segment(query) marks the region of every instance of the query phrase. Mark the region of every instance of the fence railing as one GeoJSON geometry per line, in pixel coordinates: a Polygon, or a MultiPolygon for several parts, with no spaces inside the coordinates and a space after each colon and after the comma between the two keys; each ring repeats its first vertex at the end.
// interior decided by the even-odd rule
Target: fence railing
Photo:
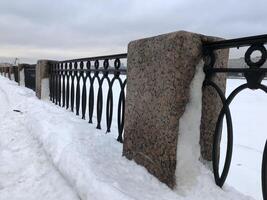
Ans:
{"type": "MultiPolygon", "coordinates": [[[[127,54],[113,55],[85,58],[53,62],[50,67],[49,80],[50,100],[57,105],[69,109],[77,115],[81,115],[82,119],[87,119],[90,124],[96,122],[96,129],[102,129],[104,124],[107,132],[111,131],[112,124],[117,118],[117,125],[118,133],[117,140],[123,143],[124,120],[125,102],[127,77],[126,76],[126,64],[127,54]],[[115,92],[119,98],[114,100],[115,92]],[[105,115],[105,124],[103,121],[103,112],[105,115]],[[114,115],[114,108],[116,108],[116,115],[114,115]]],[[[231,163],[233,144],[233,130],[231,114],[229,106],[238,93],[246,89],[250,89],[254,90],[259,89],[267,93],[267,86],[263,85],[262,81],[267,75],[267,68],[262,68],[267,58],[267,52],[264,45],[267,43],[267,34],[258,36],[207,43],[203,45],[203,52],[205,56],[205,63],[204,67],[205,77],[203,87],[211,87],[218,93],[223,105],[218,117],[215,129],[213,145],[213,169],[215,181],[218,186],[222,187],[227,177],[231,163]],[[222,49],[234,48],[249,47],[244,55],[244,59],[249,68],[218,68],[214,67],[216,60],[215,51],[222,49]],[[213,81],[212,77],[217,73],[240,74],[245,77],[247,82],[241,85],[231,92],[229,96],[225,97],[223,90],[213,81]],[[219,173],[220,142],[222,131],[222,123],[225,115],[227,126],[227,148],[226,157],[221,175],[219,173]],[[261,56],[255,61],[250,57],[256,51],[260,52],[261,56]]],[[[261,179],[262,177],[262,188],[263,198],[267,200],[267,140],[263,152],[261,179]]],[[[0,74],[11,77],[12,70],[5,68],[0,68],[0,74]]]]}
{"type": "Polygon", "coordinates": [[[36,89],[36,64],[31,64],[33,65],[28,65],[24,67],[24,75],[25,87],[29,88],[35,91],[36,89]]]}
{"type": "Polygon", "coordinates": [[[0,74],[6,77],[7,77],[11,80],[12,79],[17,82],[18,82],[18,67],[16,66],[6,66],[4,67],[0,67],[0,74]]]}
{"type": "Polygon", "coordinates": [[[114,107],[117,107],[117,118],[118,134],[117,139],[119,142],[123,142],[124,117],[126,88],[126,68],[125,66],[127,54],[119,54],[115,55],[68,60],[57,62],[51,65],[50,72],[50,100],[57,105],[69,109],[77,115],[81,115],[83,120],[87,118],[89,123],[93,123],[94,119],[94,111],[96,111],[96,128],[101,130],[102,124],[102,117],[104,110],[106,114],[106,131],[110,133],[112,121],[114,117],[113,113],[114,107]],[[118,97],[117,102],[114,102],[114,92],[118,93],[118,97]],[[117,87],[114,86],[115,81],[119,83],[117,87]],[[107,97],[104,99],[104,95],[107,97]],[[103,94],[103,89],[105,93],[103,94]]]}
{"type": "MultiPolygon", "coordinates": [[[[267,74],[267,69],[262,67],[266,61],[267,57],[267,52],[265,46],[264,46],[267,42],[267,35],[259,35],[261,36],[256,36],[237,39],[230,40],[226,40],[210,43],[205,44],[203,49],[205,56],[205,62],[204,71],[206,75],[203,87],[211,87],[215,89],[219,96],[223,104],[223,106],[219,114],[216,126],[215,131],[213,146],[213,170],[216,184],[221,187],[222,187],[227,177],[229,170],[231,162],[233,146],[233,131],[231,115],[230,109],[229,107],[235,96],[243,90],[248,88],[254,90],[258,89],[262,90],[267,93],[267,86],[263,85],[262,81],[267,74]],[[234,48],[238,48],[241,47],[249,47],[246,52],[244,56],[245,61],[249,68],[218,68],[214,67],[216,60],[215,51],[221,49],[234,48]],[[213,76],[219,73],[242,73],[245,78],[247,82],[241,85],[231,92],[229,96],[226,98],[223,91],[212,79],[213,76]],[[223,119],[224,115],[226,117],[227,129],[227,147],[226,156],[221,176],[219,172],[220,142],[221,138],[223,119]],[[257,50],[261,55],[258,60],[253,60],[251,55],[257,50]]],[[[261,176],[262,180],[262,187],[263,199],[267,199],[267,141],[266,141],[264,150],[263,154],[262,165],[262,172],[261,176]]]]}

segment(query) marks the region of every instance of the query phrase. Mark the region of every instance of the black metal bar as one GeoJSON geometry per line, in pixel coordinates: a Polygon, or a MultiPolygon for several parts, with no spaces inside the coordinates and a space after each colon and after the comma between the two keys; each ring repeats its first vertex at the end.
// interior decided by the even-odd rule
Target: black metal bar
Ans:
{"type": "Polygon", "coordinates": [[[118,136],[117,140],[121,142],[123,141],[124,112],[125,108],[125,93],[126,79],[122,81],[121,75],[126,75],[127,71],[126,67],[122,67],[121,59],[127,59],[127,54],[116,54],[118,55],[101,56],[86,58],[67,60],[58,62],[51,71],[51,82],[52,90],[55,94],[54,96],[56,104],[62,104],[63,108],[65,105],[67,110],[70,106],[72,113],[75,109],[77,115],[79,115],[81,110],[82,119],[86,119],[86,110],[88,114],[89,123],[93,123],[93,117],[96,117],[97,128],[101,130],[101,124],[103,112],[103,105],[105,100],[106,106],[106,111],[105,109],[107,132],[110,132],[113,114],[113,104],[118,103],[118,125],[118,136]],[[118,102],[114,102],[113,95],[113,84],[115,80],[118,80],[120,84],[120,90],[118,102]],[[103,94],[105,81],[108,83],[107,94],[103,94]],[[110,65],[110,61],[114,62],[112,67],[110,65]],[[96,90],[97,84],[99,89],[96,90]],[[91,66],[91,62],[95,63],[91,66]],[[95,112],[97,116],[93,116],[95,112]],[[95,100],[95,94],[97,95],[95,100]]]}
{"type": "Polygon", "coordinates": [[[255,72],[260,72],[267,73],[267,68],[257,68],[259,69],[253,68],[211,68],[206,70],[208,71],[206,72],[215,73],[241,73],[252,72],[250,73],[255,72]]]}
{"type": "Polygon", "coordinates": [[[118,124],[118,128],[119,132],[117,140],[118,141],[122,143],[123,141],[123,137],[122,137],[124,126],[125,107],[125,92],[124,92],[127,81],[127,79],[125,79],[125,80],[121,86],[121,90],[119,98],[118,107],[118,118],[117,120],[118,124]]]}
{"type": "Polygon", "coordinates": [[[117,59],[127,58],[127,53],[123,53],[125,54],[117,54],[111,55],[101,56],[91,57],[83,58],[73,59],[61,61],[60,62],[64,63],[68,62],[66,63],[71,62],[75,62],[88,61],[103,60],[108,59],[108,60],[112,59],[116,59],[119,58],[117,59]]]}
{"type": "Polygon", "coordinates": [[[88,108],[89,110],[89,123],[93,123],[92,119],[93,115],[94,105],[94,83],[95,77],[91,78],[90,79],[90,83],[89,98],[89,104],[88,102],[89,106],[88,108]]]}
{"type": "MultiPolygon", "coordinates": [[[[86,84],[87,76],[84,76],[84,72],[82,71],[81,70],[82,85],[83,83],[82,90],[82,119],[85,119],[86,107],[86,97],[87,93],[86,84]]],[[[81,66],[81,69],[83,69],[84,65],[83,67],[83,63],[81,66]]]]}
{"type": "Polygon", "coordinates": [[[52,67],[52,63],[49,67],[49,98],[51,102],[52,100],[52,78],[53,74],[52,67]]]}
{"type": "Polygon", "coordinates": [[[102,87],[103,79],[100,79],[98,76],[97,78],[99,85],[98,93],[97,98],[97,127],[95,128],[100,129],[101,129],[101,121],[102,117],[103,103],[103,96],[102,87]]]}
{"type": "MultiPolygon", "coordinates": [[[[62,79],[63,79],[62,92],[62,107],[65,107],[65,102],[66,100],[65,101],[66,97],[65,99],[66,95],[66,87],[65,82],[66,76],[66,72],[61,71],[62,79]]],[[[67,63],[63,64],[62,65],[62,69],[61,67],[62,70],[66,67],[67,63]]]]}
{"type": "MultiPolygon", "coordinates": [[[[76,115],[79,115],[80,103],[80,72],[76,71],[74,71],[74,74],[77,81],[76,84],[76,101],[75,99],[76,105],[76,115]]],[[[78,65],[76,61],[74,64],[74,68],[77,69],[78,67],[78,65]]]]}
{"type": "MultiPolygon", "coordinates": [[[[212,159],[213,163],[213,169],[215,181],[218,186],[222,187],[227,177],[231,162],[233,141],[233,136],[232,123],[229,106],[232,101],[238,93],[247,88],[254,90],[257,89],[261,89],[267,93],[267,86],[262,85],[261,83],[267,73],[267,68],[261,68],[267,59],[267,51],[264,45],[267,43],[267,35],[258,35],[260,36],[255,36],[236,39],[228,40],[224,40],[215,42],[205,43],[203,46],[203,52],[205,59],[204,71],[206,75],[203,87],[212,86],[217,92],[222,100],[223,106],[218,117],[215,130],[213,145],[212,159]],[[245,46],[249,47],[246,52],[244,56],[245,61],[249,68],[218,68],[214,67],[216,60],[215,52],[214,51],[219,49],[234,48],[244,47],[245,46]],[[246,79],[247,83],[237,87],[226,99],[221,89],[215,83],[211,81],[213,76],[220,73],[241,73],[246,79]],[[226,115],[227,129],[228,136],[227,149],[226,157],[222,173],[223,174],[219,175],[219,150],[221,135],[222,126],[222,122],[224,115],[226,115]],[[251,57],[253,52],[258,51],[262,54],[256,62],[251,57]]],[[[264,200],[267,199],[267,184],[266,186],[267,178],[267,149],[267,141],[266,143],[263,155],[262,168],[262,192],[264,200]]]]}
{"type": "Polygon", "coordinates": [[[263,34],[265,35],[261,35],[246,37],[236,39],[224,40],[213,42],[208,42],[203,45],[203,47],[208,49],[211,50],[223,49],[230,48],[237,48],[246,46],[250,46],[254,44],[263,44],[267,43],[267,34],[263,34]]]}
{"type": "Polygon", "coordinates": [[[52,64],[52,85],[53,85],[52,89],[53,87],[52,92],[52,102],[55,103],[55,97],[56,93],[55,95],[56,87],[56,80],[55,76],[56,76],[55,72],[56,64],[54,64],[56,63],[52,64]]]}
{"type": "MultiPolygon", "coordinates": [[[[56,95],[55,96],[56,100],[55,98],[55,103],[57,106],[58,102],[58,94],[59,88],[58,90],[59,86],[58,87],[59,83],[58,71],[55,71],[55,76],[56,82],[55,80],[56,87],[56,91],[55,89],[56,95]]],[[[59,63],[56,64],[56,69],[58,69],[59,65],[59,63]]]]}
{"type": "Polygon", "coordinates": [[[111,79],[113,80],[111,82],[108,78],[108,88],[109,86],[108,91],[107,99],[106,108],[106,118],[107,128],[107,132],[110,132],[111,125],[112,121],[113,111],[113,96],[112,87],[115,79],[111,79]]]}
{"type": "MultiPolygon", "coordinates": [[[[66,94],[66,109],[70,108],[69,107],[69,103],[70,89],[70,82],[69,84],[70,78],[70,71],[66,71],[65,74],[66,72],[67,79],[66,94]]],[[[68,67],[68,62],[66,66],[65,64],[65,69],[69,68],[68,67]]]]}
{"type": "MultiPolygon", "coordinates": [[[[58,72],[58,105],[61,106],[61,79],[62,81],[61,73],[63,72],[59,71],[58,72]]],[[[58,69],[61,69],[63,67],[63,63],[59,63],[58,69]]]]}
{"type": "MultiPolygon", "coordinates": [[[[35,91],[36,77],[36,65],[31,65],[24,68],[25,86],[25,87],[29,88],[35,91]]],[[[10,70],[7,68],[6,68],[6,69],[10,70]]]]}
{"type": "MultiPolygon", "coordinates": [[[[96,72],[105,73],[107,70],[109,74],[115,74],[119,72],[121,73],[119,74],[126,75],[127,71],[127,69],[111,69],[113,68],[106,70],[102,68],[98,68],[100,69],[89,69],[91,70],[85,69],[66,69],[68,70],[63,69],[62,71],[67,71],[78,72],[96,72]]],[[[55,70],[57,71],[61,71],[62,70],[55,70]]]]}
{"type": "MultiPolygon", "coordinates": [[[[73,77],[72,75],[72,71],[70,71],[71,76],[70,74],[71,80],[71,110],[73,113],[74,109],[74,85],[75,73],[73,77]]],[[[72,67],[72,63],[70,63],[70,70],[72,67]]]]}

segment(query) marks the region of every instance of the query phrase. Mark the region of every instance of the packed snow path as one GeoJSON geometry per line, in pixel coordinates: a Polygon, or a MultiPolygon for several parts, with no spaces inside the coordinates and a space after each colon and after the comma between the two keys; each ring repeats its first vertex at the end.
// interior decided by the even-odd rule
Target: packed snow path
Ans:
{"type": "MultiPolygon", "coordinates": [[[[222,190],[214,184],[213,175],[206,167],[199,163],[201,172],[190,188],[184,188],[183,193],[178,190],[171,191],[166,185],[161,183],[143,168],[121,156],[122,145],[116,141],[112,134],[105,134],[104,130],[100,131],[95,129],[95,125],[90,125],[85,121],[80,119],[72,113],[56,106],[49,102],[39,101],[30,90],[18,86],[5,78],[0,77],[0,99],[1,103],[0,144],[0,199],[24,200],[35,199],[42,200],[53,199],[66,200],[70,199],[97,200],[205,200],[209,199],[222,200],[246,200],[251,199],[226,186],[222,190]],[[21,112],[13,112],[17,109],[21,112]]],[[[183,183],[179,183],[181,187],[183,183]]]]}
{"type": "MultiPolygon", "coordinates": [[[[10,98],[5,92],[4,86],[6,85],[0,84],[0,160],[0,200],[35,200],[39,199],[54,200],[74,200],[79,199],[75,192],[58,172],[46,155],[44,150],[38,141],[33,136],[30,129],[25,124],[25,118],[24,113],[13,111],[17,106],[12,105],[10,98]]],[[[25,95],[33,95],[30,91],[19,94],[23,97],[25,95]]],[[[16,100],[23,103],[24,97],[16,100]]]]}

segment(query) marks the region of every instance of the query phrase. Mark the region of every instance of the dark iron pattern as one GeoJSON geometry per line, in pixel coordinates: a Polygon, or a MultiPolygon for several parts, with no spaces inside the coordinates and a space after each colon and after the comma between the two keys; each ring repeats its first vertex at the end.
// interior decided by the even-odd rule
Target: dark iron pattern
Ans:
{"type": "Polygon", "coordinates": [[[36,89],[36,65],[30,65],[24,68],[24,75],[25,87],[29,88],[35,91],[36,89]]]}
{"type": "Polygon", "coordinates": [[[12,79],[12,75],[14,75],[14,79],[17,83],[18,81],[18,67],[16,66],[13,66],[9,67],[0,67],[0,74],[5,77],[9,78],[10,80],[12,79]]]}
{"type": "MultiPolygon", "coordinates": [[[[229,106],[238,93],[239,93],[245,89],[250,89],[255,90],[260,89],[267,93],[267,86],[263,85],[262,81],[267,75],[267,68],[261,68],[266,61],[267,53],[265,46],[264,46],[267,42],[267,35],[256,36],[222,41],[204,44],[203,47],[205,66],[204,64],[205,79],[202,87],[211,87],[218,93],[223,105],[218,117],[215,130],[214,136],[212,158],[214,178],[216,183],[219,187],[223,186],[227,177],[231,164],[233,145],[233,130],[231,114],[229,106]],[[221,49],[238,48],[241,47],[248,47],[248,48],[244,56],[245,61],[249,68],[215,68],[214,65],[216,61],[215,51],[221,49]],[[219,73],[242,73],[246,80],[246,83],[241,85],[231,92],[229,96],[225,97],[224,93],[216,83],[212,81],[212,77],[219,73]],[[227,129],[227,145],[226,156],[221,175],[219,175],[220,139],[221,141],[222,127],[224,115],[226,119],[227,129]],[[261,56],[256,62],[251,57],[252,53],[256,51],[260,52],[261,56]]],[[[262,172],[261,176],[262,182],[262,189],[263,199],[267,200],[267,140],[266,142],[263,154],[262,165],[262,172]]]]}
{"type": "Polygon", "coordinates": [[[122,60],[127,59],[127,54],[119,54],[115,55],[68,60],[52,63],[50,69],[50,87],[50,100],[57,105],[69,109],[77,115],[81,115],[82,119],[86,119],[86,113],[88,113],[88,122],[93,123],[94,116],[93,115],[95,108],[96,110],[96,128],[101,130],[103,109],[103,103],[106,103],[106,132],[110,132],[113,116],[113,107],[114,103],[117,103],[118,107],[117,114],[117,118],[118,134],[117,141],[123,142],[124,119],[125,101],[125,92],[127,79],[126,78],[126,68],[122,66],[122,60]],[[114,84],[117,81],[120,87],[118,102],[115,102],[113,96],[114,84]],[[103,93],[103,85],[105,81],[108,85],[108,88],[106,102],[104,102],[103,93]],[[95,86],[98,82],[98,88],[95,92],[95,86]],[[97,98],[95,100],[95,94],[97,94],[97,98]],[[121,77],[125,74],[124,78],[121,77]]]}

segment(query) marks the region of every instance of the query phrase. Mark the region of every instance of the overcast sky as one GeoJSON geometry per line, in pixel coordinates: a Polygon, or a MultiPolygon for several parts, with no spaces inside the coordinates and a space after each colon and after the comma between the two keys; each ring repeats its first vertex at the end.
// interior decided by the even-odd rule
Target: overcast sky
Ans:
{"type": "Polygon", "coordinates": [[[35,0],[0,0],[0,61],[4,61],[4,57],[12,58],[17,57],[22,61],[29,59],[33,61],[38,58],[58,59],[93,56],[106,54],[123,53],[127,51],[127,44],[132,40],[180,30],[185,30],[204,34],[230,38],[254,35],[267,33],[267,0],[150,0],[35,0]]]}

